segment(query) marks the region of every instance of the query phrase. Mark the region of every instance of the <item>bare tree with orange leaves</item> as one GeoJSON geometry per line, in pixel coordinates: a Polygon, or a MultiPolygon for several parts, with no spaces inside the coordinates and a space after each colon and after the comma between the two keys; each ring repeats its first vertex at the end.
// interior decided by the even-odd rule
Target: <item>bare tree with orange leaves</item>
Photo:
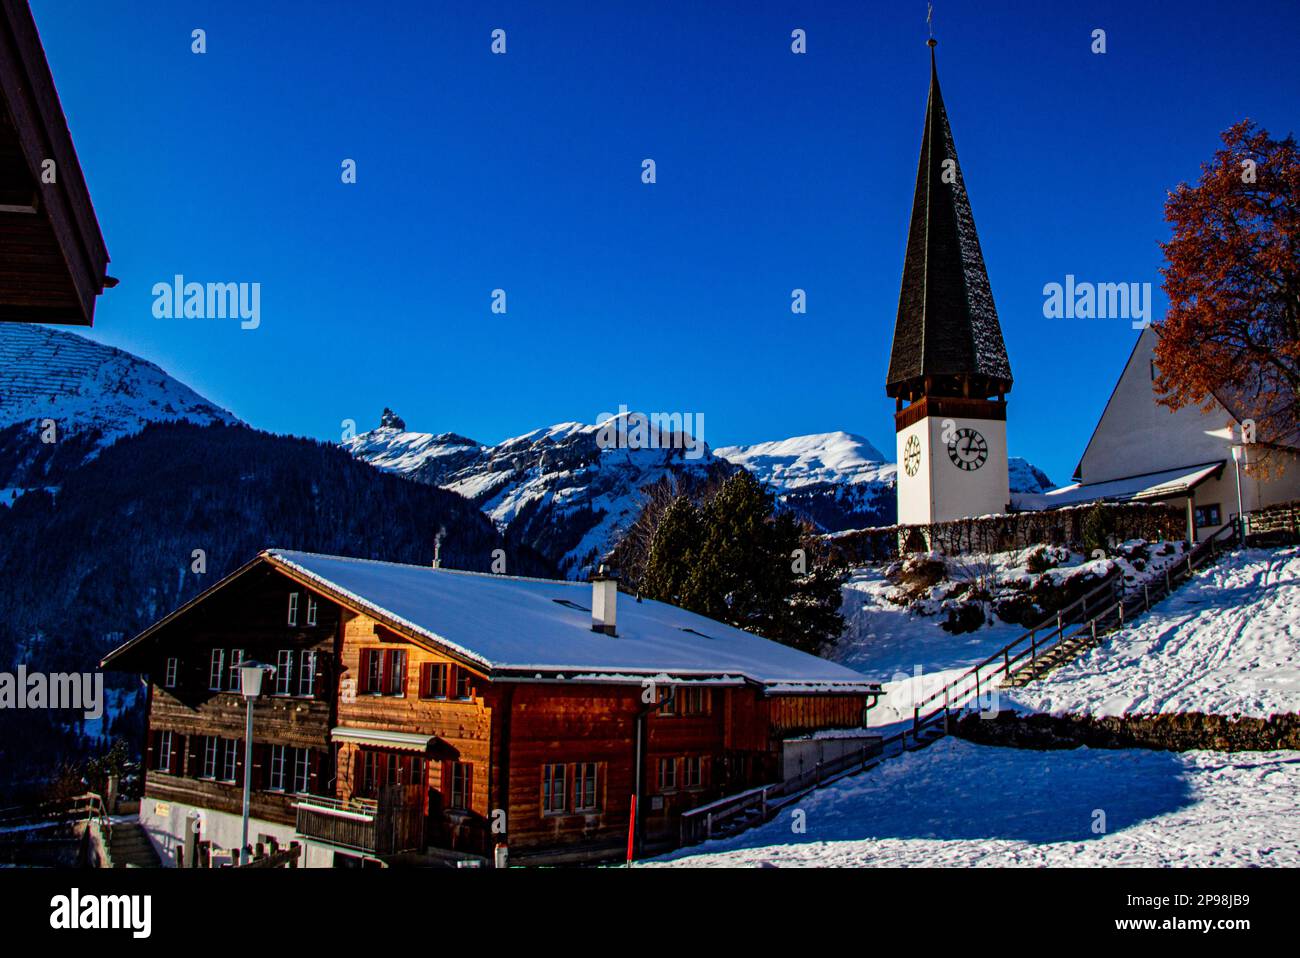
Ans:
{"type": "Polygon", "coordinates": [[[1221,134],[1224,145],[1203,168],[1197,185],[1180,184],[1168,197],[1165,214],[1174,235],[1162,245],[1167,261],[1162,273],[1170,310],[1157,328],[1158,401],[1174,410],[1193,403],[1209,411],[1217,400],[1238,422],[1253,420],[1258,452],[1249,456],[1257,473],[1268,474],[1282,461],[1278,449],[1300,447],[1300,155],[1293,135],[1277,141],[1246,119],[1221,134]]]}

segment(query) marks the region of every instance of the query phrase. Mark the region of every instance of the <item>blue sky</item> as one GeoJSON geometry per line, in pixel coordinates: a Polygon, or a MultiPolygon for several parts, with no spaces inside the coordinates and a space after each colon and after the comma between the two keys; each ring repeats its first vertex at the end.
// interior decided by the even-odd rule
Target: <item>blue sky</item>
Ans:
{"type": "MultiPolygon", "coordinates": [[[[387,404],[418,430],[459,432],[486,442],[619,408],[704,413],[706,440],[715,447],[839,429],[860,433],[893,457],[893,403],[883,393],[928,81],[924,3],[564,3],[157,2],[31,0],[120,285],[100,298],[92,337],[143,355],[259,428],[338,440],[344,418],[369,429],[387,404]],[[179,273],[193,281],[261,283],[261,325],[154,318],[151,287],[179,273]],[[790,313],[793,288],[807,290],[807,315],[790,313]],[[808,54],[790,52],[792,29],[807,30],[808,54]],[[506,29],[507,55],[490,53],[492,29],[506,29]],[[357,184],[340,182],[343,159],[357,160],[357,184]],[[506,289],[508,313],[490,312],[494,288],[506,289]],[[641,183],[642,159],[656,160],[658,182],[641,183]],[[191,53],[192,29],[206,30],[207,53],[191,53]]],[[[1137,334],[1125,320],[1044,320],[1042,286],[1072,273],[1082,280],[1157,284],[1166,189],[1195,176],[1228,125],[1247,115],[1278,135],[1295,130],[1300,94],[1294,63],[1300,4],[943,2],[935,10],[940,76],[1015,376],[1009,411],[1010,449],[1067,481],[1137,334]],[[1107,53],[1090,52],[1092,29],[1106,29],[1107,53]]]]}

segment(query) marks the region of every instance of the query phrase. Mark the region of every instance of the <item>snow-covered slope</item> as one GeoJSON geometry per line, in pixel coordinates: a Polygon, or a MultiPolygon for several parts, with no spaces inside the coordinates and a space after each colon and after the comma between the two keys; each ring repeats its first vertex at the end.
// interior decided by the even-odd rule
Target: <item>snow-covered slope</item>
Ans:
{"type": "Polygon", "coordinates": [[[496,524],[553,561],[568,575],[583,576],[611,549],[644,508],[647,489],[664,480],[680,485],[706,481],[735,469],[704,448],[699,458],[689,458],[683,444],[660,443],[668,448],[602,448],[598,442],[601,426],[573,422],[556,424],[490,446],[453,433],[433,434],[408,431],[401,419],[387,410],[379,427],[343,443],[354,455],[375,465],[461,494],[481,508],[496,524]]]}
{"type": "Polygon", "coordinates": [[[830,432],[744,446],[719,447],[714,454],[749,470],[761,480],[782,491],[825,482],[848,484],[879,482],[891,484],[897,467],[889,461],[865,438],[844,432],[830,432]]]}
{"type": "Polygon", "coordinates": [[[1223,753],[1077,749],[1043,751],[983,746],[946,738],[928,748],[889,761],[867,773],[847,778],[798,801],[802,829],[792,829],[793,809],[784,810],[769,823],[734,837],[685,849],[652,863],[692,867],[1157,866],[1300,866],[1300,816],[1295,813],[1295,795],[1300,786],[1300,753],[1293,751],[1223,753]]]}
{"type": "Polygon", "coordinates": [[[896,514],[896,464],[889,462],[866,438],[843,432],[832,432],[742,446],[721,447],[715,453],[718,457],[747,469],[773,488],[782,504],[826,532],[893,524],[896,514]]]}
{"type": "Polygon", "coordinates": [[[0,486],[19,487],[44,486],[118,439],[139,432],[147,423],[184,420],[202,425],[238,422],[233,415],[210,402],[154,364],[132,354],[68,332],[24,324],[0,323],[0,486]],[[54,432],[49,433],[43,422],[54,420],[54,432]],[[54,442],[41,441],[51,434],[54,442]]]}
{"type": "Polygon", "coordinates": [[[1110,636],[1100,646],[1025,687],[1002,692],[1016,708],[1026,711],[1102,715],[1193,711],[1266,717],[1273,714],[1300,711],[1300,547],[1280,550],[1245,550],[1227,557],[1201,573],[1130,628],[1110,636]]]}

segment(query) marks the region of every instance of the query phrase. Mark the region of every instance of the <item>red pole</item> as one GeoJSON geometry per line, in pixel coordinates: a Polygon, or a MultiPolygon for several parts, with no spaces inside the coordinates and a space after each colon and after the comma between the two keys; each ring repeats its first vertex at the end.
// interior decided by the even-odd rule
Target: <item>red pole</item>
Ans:
{"type": "Polygon", "coordinates": [[[636,817],[636,796],[634,793],[631,798],[631,811],[629,823],[627,850],[627,864],[632,864],[634,853],[634,844],[636,817]]]}

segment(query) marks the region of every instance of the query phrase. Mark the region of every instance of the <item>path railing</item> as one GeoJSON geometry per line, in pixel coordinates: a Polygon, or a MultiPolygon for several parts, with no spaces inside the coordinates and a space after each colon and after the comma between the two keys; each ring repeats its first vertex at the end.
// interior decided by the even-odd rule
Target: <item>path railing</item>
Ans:
{"type": "Polygon", "coordinates": [[[768,820],[783,807],[808,790],[870,767],[909,748],[909,737],[913,747],[946,734],[952,713],[979,699],[995,679],[1028,667],[1035,668],[1041,656],[1062,644],[1084,639],[1092,642],[1164,599],[1179,584],[1226,550],[1228,539],[1236,539],[1236,526],[1226,526],[1185,553],[1180,561],[1164,568],[1162,575],[1127,588],[1118,573],[997,651],[915,705],[912,726],[837,759],[819,763],[812,769],[787,781],[748,789],[687,811],[681,814],[681,845],[688,845],[768,820]],[[921,711],[936,703],[941,703],[923,715],[921,711]]]}
{"type": "MultiPolygon", "coordinates": [[[[1223,528],[1185,553],[1181,561],[1166,566],[1162,576],[1144,580],[1140,585],[1126,586],[1115,576],[1050,619],[1016,639],[915,705],[911,732],[914,738],[926,727],[942,722],[946,733],[951,713],[978,699],[994,679],[1027,669],[1036,678],[1039,658],[1057,646],[1086,639],[1095,645],[1099,636],[1125,625],[1126,621],[1149,610],[1153,604],[1168,596],[1178,584],[1190,578],[1198,568],[1214,561],[1227,547],[1227,540],[1237,538],[1237,529],[1230,525],[1223,528]],[[941,705],[924,714],[922,710],[941,700],[941,705]],[[1067,632],[1066,625],[1078,627],[1067,632]]],[[[901,735],[905,744],[906,730],[901,735]]]]}

